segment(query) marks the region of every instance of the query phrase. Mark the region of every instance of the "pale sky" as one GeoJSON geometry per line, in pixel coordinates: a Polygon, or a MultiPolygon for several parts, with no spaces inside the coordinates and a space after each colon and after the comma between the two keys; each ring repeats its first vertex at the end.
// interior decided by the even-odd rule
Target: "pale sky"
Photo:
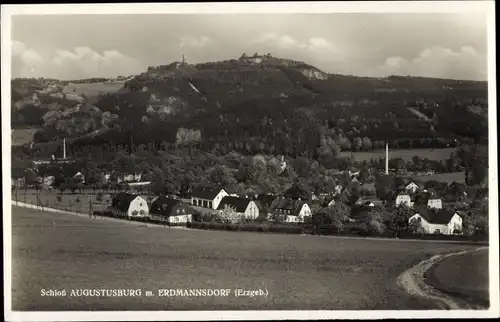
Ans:
{"type": "Polygon", "coordinates": [[[251,56],[255,52],[270,53],[274,56],[304,61],[326,72],[381,77],[392,75],[406,75],[460,79],[487,80],[487,27],[486,16],[481,14],[403,13],[391,14],[386,13],[272,14],[192,15],[168,14],[146,15],[63,15],[12,16],[12,77],[46,77],[62,79],[78,79],[92,77],[111,77],[141,73],[149,66],[164,65],[181,59],[183,53],[190,63],[238,58],[244,52],[251,56]]]}

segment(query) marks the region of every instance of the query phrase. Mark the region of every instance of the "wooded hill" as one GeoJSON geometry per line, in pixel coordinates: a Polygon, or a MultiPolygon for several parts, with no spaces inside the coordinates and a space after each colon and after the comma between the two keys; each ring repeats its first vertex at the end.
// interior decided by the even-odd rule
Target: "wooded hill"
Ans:
{"type": "Polygon", "coordinates": [[[487,82],[481,82],[394,76],[383,78],[373,78],[328,74],[302,62],[263,56],[260,61],[244,58],[192,65],[179,63],[153,67],[127,81],[121,91],[87,98],[85,103],[38,94],[37,101],[32,98],[32,94],[44,87],[38,80],[12,80],[12,123],[19,125],[40,125],[44,128],[34,137],[36,142],[49,142],[62,137],[78,139],[73,143],[83,145],[98,145],[102,143],[129,144],[131,135],[136,144],[158,144],[165,142],[174,145],[189,144],[208,151],[219,148],[222,152],[234,150],[246,153],[269,153],[316,158],[325,153],[337,154],[339,150],[350,151],[369,150],[383,147],[387,141],[395,148],[440,147],[487,142],[487,82]]]}

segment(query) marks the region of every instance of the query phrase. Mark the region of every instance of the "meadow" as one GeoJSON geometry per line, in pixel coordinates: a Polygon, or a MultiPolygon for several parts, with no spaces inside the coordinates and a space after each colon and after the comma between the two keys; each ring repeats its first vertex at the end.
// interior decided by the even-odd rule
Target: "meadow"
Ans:
{"type": "Polygon", "coordinates": [[[377,310],[434,309],[436,304],[410,296],[397,285],[396,279],[402,272],[434,254],[473,249],[477,246],[441,242],[350,239],[343,238],[179,229],[149,225],[106,218],[90,219],[84,216],[51,213],[12,206],[12,310],[83,310],[249,310],[253,309],[294,310],[377,310]],[[227,297],[158,297],[158,289],[220,288],[253,290],[262,289],[268,292],[267,296],[237,297],[232,294],[227,297]],[[69,294],[71,289],[142,289],[143,295],[139,297],[41,297],[41,290],[65,290],[69,294]],[[143,296],[146,290],[153,291],[154,296],[143,296]]]}
{"type": "Polygon", "coordinates": [[[423,182],[433,180],[440,182],[452,183],[453,182],[461,183],[465,183],[465,172],[452,172],[450,173],[438,173],[431,175],[419,175],[412,176],[410,177],[414,179],[423,182]]]}
{"type": "Polygon", "coordinates": [[[35,133],[40,129],[36,128],[23,128],[21,129],[12,129],[11,132],[11,142],[12,146],[22,146],[20,145],[28,144],[33,141],[33,137],[35,133]]]}
{"type": "Polygon", "coordinates": [[[489,263],[488,253],[485,249],[475,252],[452,257],[437,264],[427,271],[426,276],[427,282],[434,287],[442,291],[459,297],[469,302],[479,304],[485,307],[489,307],[489,276],[488,271],[489,263]],[[470,262],[475,264],[469,266],[470,262]]]}
{"type": "Polygon", "coordinates": [[[124,81],[111,81],[113,82],[91,83],[83,84],[75,83],[70,83],[63,88],[63,92],[69,94],[75,94],[80,95],[82,93],[88,97],[96,96],[102,93],[110,93],[115,92],[122,88],[124,84],[124,81]]]}
{"type": "MultiPolygon", "coordinates": [[[[456,148],[447,148],[433,149],[424,148],[420,149],[389,149],[389,159],[401,158],[406,161],[411,160],[413,156],[418,156],[421,158],[427,158],[430,160],[441,160],[448,159],[452,153],[456,151],[456,148]]],[[[372,159],[385,158],[385,149],[380,150],[376,150],[367,152],[352,152],[344,151],[339,154],[344,157],[348,157],[352,156],[354,160],[360,162],[365,161],[369,161],[372,159]]]]}

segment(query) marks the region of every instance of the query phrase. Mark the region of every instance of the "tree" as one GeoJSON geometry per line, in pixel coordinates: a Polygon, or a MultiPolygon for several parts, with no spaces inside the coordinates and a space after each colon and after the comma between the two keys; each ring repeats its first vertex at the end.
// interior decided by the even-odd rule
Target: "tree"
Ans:
{"type": "Polygon", "coordinates": [[[30,169],[27,169],[25,172],[25,183],[28,185],[34,185],[38,183],[38,179],[36,174],[34,170],[30,169]]]}
{"type": "Polygon", "coordinates": [[[409,224],[408,230],[414,234],[422,234],[425,232],[421,224],[421,222],[417,219],[415,218],[411,220],[409,224]]]}
{"type": "Polygon", "coordinates": [[[236,212],[235,208],[232,207],[226,204],[222,210],[218,212],[218,219],[223,223],[230,223],[234,220],[234,216],[236,212]]]}
{"type": "Polygon", "coordinates": [[[368,151],[372,149],[372,144],[371,140],[367,137],[364,137],[362,140],[362,146],[363,150],[368,151]]]}
{"type": "Polygon", "coordinates": [[[355,150],[355,151],[359,151],[361,150],[363,146],[363,142],[361,138],[360,137],[356,137],[353,142],[353,146],[355,150]]]}
{"type": "Polygon", "coordinates": [[[396,232],[396,233],[398,237],[401,232],[405,232],[408,231],[409,225],[409,219],[412,215],[411,209],[405,205],[400,205],[399,207],[395,209],[391,222],[391,229],[396,232]]]}

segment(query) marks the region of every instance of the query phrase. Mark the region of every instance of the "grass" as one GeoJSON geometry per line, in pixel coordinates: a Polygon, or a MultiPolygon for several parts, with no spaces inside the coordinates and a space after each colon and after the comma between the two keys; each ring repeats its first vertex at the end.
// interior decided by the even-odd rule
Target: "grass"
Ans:
{"type": "MultiPolygon", "coordinates": [[[[449,158],[451,153],[455,152],[457,148],[447,148],[433,149],[424,148],[420,149],[389,149],[389,159],[401,158],[406,161],[411,160],[412,157],[417,156],[431,160],[444,160],[449,158]]],[[[349,152],[345,151],[340,154],[341,156],[346,157],[353,156],[355,161],[361,162],[367,160],[365,161],[370,161],[372,159],[385,158],[385,149],[384,149],[367,152],[349,152]]]]}
{"type": "Polygon", "coordinates": [[[12,129],[11,132],[11,142],[12,146],[18,146],[22,145],[27,144],[33,141],[33,137],[35,133],[40,129],[36,128],[28,128],[26,129],[12,129]]]}
{"type": "Polygon", "coordinates": [[[450,173],[437,173],[432,175],[412,176],[411,177],[411,178],[425,182],[426,181],[435,180],[439,182],[445,182],[450,183],[454,182],[461,183],[465,183],[465,172],[454,172],[450,173]]]}
{"type": "Polygon", "coordinates": [[[409,296],[396,285],[397,276],[420,261],[435,254],[470,249],[475,246],[441,243],[352,239],[308,236],[174,229],[103,218],[92,220],[85,216],[58,214],[12,207],[12,310],[249,310],[253,309],[290,310],[322,309],[343,310],[433,309],[435,304],[409,296]],[[268,291],[268,297],[158,297],[157,289],[173,289],[205,288],[264,289],[268,291]],[[95,289],[129,288],[153,291],[155,295],[150,297],[41,297],[40,289],[69,290],[78,288],[95,289]]]}
{"type": "MultiPolygon", "coordinates": [[[[102,202],[98,202],[96,196],[92,190],[86,190],[82,193],[72,194],[65,192],[62,196],[56,189],[49,193],[46,189],[39,192],[39,197],[43,207],[46,207],[88,214],[89,210],[89,197],[92,197],[92,207],[94,211],[99,210],[104,210],[107,206],[111,204],[111,197],[109,193],[104,194],[102,202]],[[61,201],[57,200],[60,196],[61,201]],[[77,201],[78,198],[80,202],[77,201]]],[[[20,189],[17,196],[17,201],[38,205],[36,191],[32,189],[27,190],[26,194],[24,189],[20,189]]],[[[16,200],[16,196],[14,192],[11,199],[16,200]]]]}
{"type": "Polygon", "coordinates": [[[488,252],[484,250],[475,252],[451,257],[430,268],[426,275],[427,282],[441,291],[463,298],[469,302],[478,304],[489,307],[489,297],[488,252]]]}
{"type": "Polygon", "coordinates": [[[84,94],[89,97],[96,96],[102,93],[110,93],[115,92],[122,88],[125,82],[121,81],[112,81],[114,82],[94,83],[82,84],[70,83],[63,88],[63,92],[69,94],[75,94],[79,95],[83,93],[84,94]]]}

